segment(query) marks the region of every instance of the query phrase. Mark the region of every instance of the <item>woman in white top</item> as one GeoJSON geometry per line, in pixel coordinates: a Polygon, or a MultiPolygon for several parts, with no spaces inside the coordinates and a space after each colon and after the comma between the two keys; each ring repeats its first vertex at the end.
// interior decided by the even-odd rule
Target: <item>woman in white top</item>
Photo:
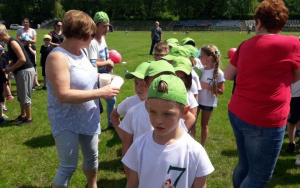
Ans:
{"type": "Polygon", "coordinates": [[[17,38],[20,42],[21,40],[23,35],[24,35],[28,36],[31,40],[30,39],[30,43],[36,43],[37,38],[36,37],[37,34],[35,30],[31,28],[30,27],[30,22],[29,18],[24,18],[23,23],[22,21],[22,26],[23,24],[24,28],[19,28],[17,32],[17,38]]]}

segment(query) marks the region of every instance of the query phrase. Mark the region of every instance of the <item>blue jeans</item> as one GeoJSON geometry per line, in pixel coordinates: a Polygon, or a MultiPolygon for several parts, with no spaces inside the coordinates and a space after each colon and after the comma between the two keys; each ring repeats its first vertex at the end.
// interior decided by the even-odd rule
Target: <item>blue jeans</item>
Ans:
{"type": "Polygon", "coordinates": [[[229,117],[234,133],[236,140],[239,156],[239,160],[238,164],[235,169],[233,175],[233,184],[235,188],[251,188],[264,187],[268,182],[271,179],[273,171],[275,167],[280,150],[282,145],[285,132],[285,127],[275,128],[268,128],[255,126],[250,124],[243,121],[235,115],[232,112],[228,111],[229,117]]]}
{"type": "Polygon", "coordinates": [[[78,134],[67,130],[65,130],[58,135],[54,137],[60,163],[54,179],[53,183],[58,186],[67,187],[71,178],[77,167],[79,150],[79,144],[81,145],[81,149],[83,157],[83,161],[82,168],[85,170],[92,170],[98,168],[98,135],[91,136],[89,135],[78,134]]]}
{"type": "Polygon", "coordinates": [[[110,115],[115,108],[116,98],[117,97],[114,97],[110,99],[105,99],[105,100],[107,104],[107,109],[106,107],[107,113],[108,124],[112,124],[112,122],[110,116],[110,115]]]}

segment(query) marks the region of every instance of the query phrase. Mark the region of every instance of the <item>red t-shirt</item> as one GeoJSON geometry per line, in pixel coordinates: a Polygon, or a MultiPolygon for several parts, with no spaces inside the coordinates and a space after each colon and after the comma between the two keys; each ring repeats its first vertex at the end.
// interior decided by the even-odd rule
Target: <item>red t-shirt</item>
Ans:
{"type": "Polygon", "coordinates": [[[298,38],[291,36],[284,36],[275,34],[273,35],[261,35],[255,36],[242,43],[229,62],[239,70],[236,79],[236,87],[234,93],[228,106],[228,109],[242,120],[253,125],[264,127],[280,127],[285,126],[289,112],[289,106],[291,98],[291,94],[290,87],[293,80],[293,71],[300,67],[300,44],[298,38]]]}

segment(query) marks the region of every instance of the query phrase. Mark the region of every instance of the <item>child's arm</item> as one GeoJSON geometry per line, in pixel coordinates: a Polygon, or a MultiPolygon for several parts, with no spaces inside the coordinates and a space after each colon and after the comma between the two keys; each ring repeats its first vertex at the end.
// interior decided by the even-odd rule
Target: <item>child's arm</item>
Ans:
{"type": "Polygon", "coordinates": [[[28,48],[31,54],[36,55],[36,49],[35,51],[32,47],[32,44],[30,44],[29,43],[28,48]]]}
{"type": "Polygon", "coordinates": [[[212,92],[213,94],[213,87],[211,86],[207,83],[203,81],[200,82],[202,89],[206,89],[212,92]]]}
{"type": "Polygon", "coordinates": [[[129,174],[127,180],[127,186],[125,187],[130,188],[138,188],[139,183],[138,174],[138,173],[132,170],[127,167],[125,168],[128,168],[129,174]]]}
{"type": "MultiPolygon", "coordinates": [[[[121,133],[122,135],[122,156],[124,157],[130,146],[132,145],[133,141],[133,135],[130,134],[125,131],[121,130],[123,129],[119,129],[124,132],[121,133]]],[[[124,170],[128,181],[129,177],[129,171],[130,169],[126,166],[124,164],[124,170]]]]}
{"type": "Polygon", "coordinates": [[[194,182],[192,186],[192,188],[206,188],[206,177],[205,176],[203,177],[199,177],[195,178],[194,182]]]}
{"type": "Polygon", "coordinates": [[[196,120],[195,114],[194,116],[190,111],[188,113],[183,115],[182,118],[186,121],[184,122],[187,129],[190,130],[194,124],[196,120]]]}
{"type": "Polygon", "coordinates": [[[218,82],[217,85],[217,90],[218,94],[222,94],[221,95],[223,94],[225,89],[225,85],[224,82],[218,82]]]}
{"type": "Polygon", "coordinates": [[[119,128],[119,125],[121,122],[119,118],[120,118],[120,114],[119,116],[117,109],[119,108],[115,108],[112,112],[110,116],[111,120],[113,124],[113,126],[120,138],[122,141],[122,133],[124,132],[123,130],[119,128]]]}

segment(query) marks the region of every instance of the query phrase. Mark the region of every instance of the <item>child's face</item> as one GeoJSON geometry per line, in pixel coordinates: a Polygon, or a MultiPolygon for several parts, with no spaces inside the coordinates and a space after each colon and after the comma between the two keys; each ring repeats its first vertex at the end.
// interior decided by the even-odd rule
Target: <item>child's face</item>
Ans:
{"type": "Polygon", "coordinates": [[[184,112],[180,107],[179,105],[174,102],[169,101],[167,100],[155,98],[151,98],[146,101],[146,108],[149,114],[150,120],[153,127],[156,135],[165,137],[165,139],[172,138],[181,130],[179,126],[179,121],[182,116],[184,112]]]}
{"type": "Polygon", "coordinates": [[[140,99],[140,100],[145,101],[147,99],[148,89],[148,88],[145,81],[143,79],[135,78],[134,79],[134,83],[135,93],[137,94],[140,99]]]}
{"type": "Polygon", "coordinates": [[[45,45],[48,45],[50,43],[50,39],[45,38],[44,41],[45,45]]]}
{"type": "Polygon", "coordinates": [[[213,60],[212,62],[213,57],[211,56],[207,56],[202,50],[201,52],[200,59],[202,64],[206,67],[211,68],[213,68],[213,60]]]}
{"type": "Polygon", "coordinates": [[[157,61],[163,59],[161,58],[165,56],[169,53],[168,52],[164,50],[160,52],[156,50],[154,52],[154,60],[157,61]]]}

